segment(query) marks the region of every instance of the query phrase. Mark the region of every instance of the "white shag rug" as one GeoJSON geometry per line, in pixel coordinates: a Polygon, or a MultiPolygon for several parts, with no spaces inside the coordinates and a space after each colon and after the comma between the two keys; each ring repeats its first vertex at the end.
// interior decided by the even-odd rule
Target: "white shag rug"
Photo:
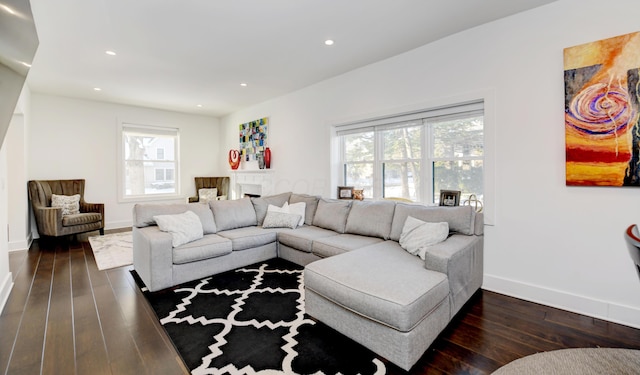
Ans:
{"type": "Polygon", "coordinates": [[[99,270],[104,270],[133,264],[132,241],[132,232],[127,232],[123,232],[110,234],[106,234],[102,236],[93,236],[88,238],[99,270]]]}

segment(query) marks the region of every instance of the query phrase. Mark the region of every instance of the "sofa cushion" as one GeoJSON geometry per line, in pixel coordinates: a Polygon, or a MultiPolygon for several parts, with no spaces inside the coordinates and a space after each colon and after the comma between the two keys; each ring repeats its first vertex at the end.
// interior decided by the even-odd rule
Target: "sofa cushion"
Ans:
{"type": "Polygon", "coordinates": [[[189,210],[197,214],[203,227],[203,233],[206,234],[216,233],[217,230],[212,211],[209,206],[197,203],[186,203],[182,204],[136,204],[133,208],[133,226],[140,228],[157,224],[152,216],[159,215],[166,215],[183,213],[189,210]]]}
{"type": "Polygon", "coordinates": [[[396,206],[393,219],[390,236],[390,240],[398,241],[405,223],[408,216],[427,222],[447,222],[449,226],[449,230],[455,232],[467,235],[474,235],[475,227],[474,223],[475,217],[475,210],[470,206],[444,207],[446,206],[428,206],[417,204],[396,203],[396,206]]]}
{"type": "Polygon", "coordinates": [[[66,227],[84,224],[88,224],[101,221],[103,216],[99,213],[80,213],[74,214],[66,215],[62,217],[62,226],[66,227]]]}
{"type": "Polygon", "coordinates": [[[230,239],[232,242],[232,251],[239,251],[254,248],[275,242],[277,237],[277,231],[265,230],[261,227],[251,226],[249,227],[245,227],[224,231],[218,232],[218,235],[230,239]]]}
{"type": "Polygon", "coordinates": [[[232,229],[257,225],[256,214],[255,210],[250,198],[242,198],[244,199],[230,200],[218,200],[210,202],[210,205],[218,231],[228,230],[232,229]]]}
{"type": "Polygon", "coordinates": [[[312,242],[312,253],[321,257],[329,257],[360,248],[383,241],[382,239],[375,237],[365,236],[350,234],[339,234],[339,235],[321,238],[317,239],[312,242]]]}
{"type": "Polygon", "coordinates": [[[303,202],[305,203],[305,214],[304,223],[308,225],[313,225],[313,219],[315,215],[317,209],[319,198],[318,196],[314,196],[305,194],[292,193],[289,199],[289,203],[292,204],[303,202]]]}
{"type": "Polygon", "coordinates": [[[347,219],[352,202],[351,200],[335,200],[319,199],[318,206],[313,221],[313,225],[326,229],[332,230],[339,233],[344,233],[347,219]]]}
{"type": "Polygon", "coordinates": [[[305,268],[304,273],[305,287],[341,306],[358,314],[402,332],[408,332],[440,305],[448,302],[449,286],[446,276],[442,273],[423,269],[423,260],[406,252],[395,241],[385,241],[367,247],[310,263],[305,268]]]}
{"type": "Polygon", "coordinates": [[[257,221],[257,225],[261,226],[266,215],[268,207],[270,204],[278,207],[282,207],[285,203],[287,203],[291,194],[292,193],[288,192],[275,195],[260,197],[256,197],[250,198],[254,208],[257,221]]]}
{"type": "Polygon", "coordinates": [[[197,215],[191,211],[187,211],[183,213],[171,215],[156,215],[154,218],[160,230],[172,234],[172,246],[177,247],[186,243],[199,239],[203,237],[203,228],[197,215]]]}
{"type": "Polygon", "coordinates": [[[338,236],[336,232],[318,227],[312,226],[306,226],[293,230],[279,232],[277,236],[279,243],[304,252],[311,253],[312,251],[312,244],[314,240],[331,236],[338,236]]]}
{"type": "Polygon", "coordinates": [[[349,212],[347,219],[345,231],[347,233],[357,234],[367,236],[373,236],[385,239],[389,239],[393,217],[395,209],[395,202],[391,201],[354,201],[349,212]]]}
{"type": "Polygon", "coordinates": [[[209,234],[198,240],[193,241],[177,247],[174,247],[172,251],[173,261],[174,264],[182,264],[222,256],[232,252],[232,245],[231,240],[222,237],[215,234],[209,234]]]}
{"type": "Polygon", "coordinates": [[[399,241],[400,246],[411,254],[419,256],[420,258],[424,260],[426,255],[427,247],[438,243],[447,239],[449,232],[448,222],[432,223],[426,222],[416,219],[411,216],[408,216],[402,231],[399,241]]]}

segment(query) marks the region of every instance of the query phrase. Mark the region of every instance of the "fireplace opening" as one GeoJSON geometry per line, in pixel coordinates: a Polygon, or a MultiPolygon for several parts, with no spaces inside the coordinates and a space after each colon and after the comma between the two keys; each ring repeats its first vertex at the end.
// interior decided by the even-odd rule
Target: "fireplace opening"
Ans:
{"type": "Polygon", "coordinates": [[[258,198],[262,196],[260,194],[244,193],[244,197],[247,198],[247,197],[250,198],[258,198]]]}

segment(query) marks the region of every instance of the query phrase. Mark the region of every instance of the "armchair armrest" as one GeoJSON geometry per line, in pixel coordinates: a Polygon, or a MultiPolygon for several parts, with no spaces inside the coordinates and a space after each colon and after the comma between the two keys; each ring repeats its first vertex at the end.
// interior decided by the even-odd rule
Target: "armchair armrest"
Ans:
{"type": "Polygon", "coordinates": [[[58,208],[39,206],[33,206],[34,211],[39,235],[54,236],[59,236],[62,232],[62,208],[58,208]]]}
{"type": "Polygon", "coordinates": [[[433,246],[429,246],[426,253],[425,262],[425,268],[446,274],[449,282],[450,289],[451,317],[455,315],[473,293],[482,285],[483,277],[483,236],[454,234],[446,240],[433,246]]]}
{"type": "Polygon", "coordinates": [[[172,286],[173,276],[173,254],[172,237],[169,233],[160,231],[157,226],[151,226],[139,228],[134,226],[132,230],[133,242],[133,260],[134,268],[147,287],[151,291],[157,291],[172,286]]]}
{"type": "Polygon", "coordinates": [[[197,196],[192,196],[194,197],[189,197],[188,199],[188,203],[192,203],[197,202],[199,201],[199,197],[197,196]]]}
{"type": "Polygon", "coordinates": [[[104,204],[102,203],[90,203],[82,201],[80,203],[80,212],[82,213],[86,213],[90,212],[95,213],[100,213],[102,218],[101,227],[102,228],[104,228],[105,224],[104,204]]]}

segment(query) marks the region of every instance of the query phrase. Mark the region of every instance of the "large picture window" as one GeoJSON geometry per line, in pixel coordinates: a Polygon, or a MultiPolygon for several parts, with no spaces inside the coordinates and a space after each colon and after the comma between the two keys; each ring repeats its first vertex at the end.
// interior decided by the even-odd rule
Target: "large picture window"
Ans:
{"type": "Polygon", "coordinates": [[[134,200],[139,199],[166,197],[175,197],[179,195],[178,174],[179,169],[178,156],[179,142],[178,129],[172,128],[162,128],[129,124],[121,124],[121,152],[120,185],[119,190],[121,198],[134,200]]]}
{"type": "Polygon", "coordinates": [[[479,200],[483,200],[484,128],[483,102],[470,103],[365,121],[337,127],[341,148],[342,183],[346,186],[353,186],[364,191],[365,198],[400,198],[418,202],[439,204],[440,190],[460,190],[464,201],[473,193],[479,200]]]}

